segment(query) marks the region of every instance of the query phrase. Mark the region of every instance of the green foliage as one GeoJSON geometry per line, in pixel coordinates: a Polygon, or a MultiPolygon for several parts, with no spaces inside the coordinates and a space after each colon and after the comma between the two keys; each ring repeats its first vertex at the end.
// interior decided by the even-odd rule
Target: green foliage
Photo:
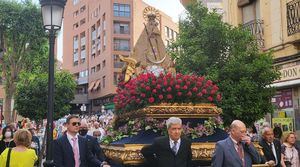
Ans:
{"type": "MultiPolygon", "coordinates": [[[[33,120],[38,120],[45,119],[47,111],[48,87],[48,73],[27,73],[25,72],[20,75],[20,79],[17,85],[15,100],[16,106],[15,108],[21,116],[27,117],[33,120]]],[[[70,105],[70,101],[74,99],[74,92],[76,87],[76,83],[74,80],[72,75],[67,72],[63,71],[64,72],[56,72],[55,77],[55,89],[54,112],[54,119],[57,119],[69,113],[70,105]]]]}
{"type": "Polygon", "coordinates": [[[233,27],[221,21],[221,17],[214,13],[208,13],[206,8],[199,3],[195,3],[187,8],[188,12],[186,18],[180,22],[180,30],[178,38],[170,48],[170,53],[176,60],[176,64],[177,71],[184,73],[194,73],[200,75],[205,75],[217,83],[223,96],[220,106],[223,110],[223,115],[225,124],[229,124],[233,119],[240,119],[248,125],[261,118],[267,113],[271,113],[274,110],[270,99],[273,95],[275,89],[268,86],[279,77],[278,70],[273,67],[272,53],[260,53],[256,41],[252,35],[241,27],[233,27]]]}
{"type": "Polygon", "coordinates": [[[9,123],[13,120],[11,116],[11,101],[15,94],[16,84],[19,78],[19,74],[23,71],[42,73],[47,72],[47,64],[48,60],[47,53],[48,51],[46,34],[43,29],[41,10],[38,6],[33,4],[31,0],[20,1],[14,0],[0,0],[0,52],[5,51],[1,53],[2,65],[0,69],[4,79],[5,89],[6,94],[5,95],[4,113],[5,121],[9,123]]]}

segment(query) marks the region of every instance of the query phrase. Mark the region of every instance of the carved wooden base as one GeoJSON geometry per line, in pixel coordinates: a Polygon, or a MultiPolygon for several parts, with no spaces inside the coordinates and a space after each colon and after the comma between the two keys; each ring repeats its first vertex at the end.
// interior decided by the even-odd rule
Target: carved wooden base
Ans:
{"type": "MultiPolygon", "coordinates": [[[[144,159],[141,153],[140,152],[141,148],[145,145],[141,144],[126,144],[124,145],[115,146],[109,145],[101,145],[102,148],[104,152],[107,157],[116,161],[121,162],[124,164],[131,164],[131,165],[143,163],[144,159]]],[[[211,160],[215,147],[215,143],[211,142],[206,142],[208,143],[192,143],[192,150],[193,160],[211,160]]],[[[262,148],[257,144],[259,143],[254,143],[255,147],[259,150],[259,153],[262,153],[262,148]]]]}

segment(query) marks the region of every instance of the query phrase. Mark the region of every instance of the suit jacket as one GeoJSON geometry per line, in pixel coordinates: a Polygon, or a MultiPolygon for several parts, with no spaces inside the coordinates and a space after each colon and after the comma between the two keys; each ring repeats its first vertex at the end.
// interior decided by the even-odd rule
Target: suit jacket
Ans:
{"type": "MultiPolygon", "coordinates": [[[[266,141],[267,140],[261,139],[259,142],[259,144],[262,148],[264,154],[262,162],[265,163],[267,161],[273,160],[275,163],[275,156],[273,154],[272,148],[270,146],[266,141]]],[[[273,142],[275,147],[277,159],[278,161],[278,165],[277,163],[276,167],[281,167],[280,160],[281,162],[281,146],[280,141],[279,141],[275,139],[273,142]]]]}
{"type": "Polygon", "coordinates": [[[142,148],[141,152],[145,158],[147,163],[152,167],[191,167],[192,154],[191,149],[191,142],[187,139],[182,137],[181,140],[180,146],[176,155],[175,154],[171,149],[170,146],[169,137],[167,136],[163,136],[165,137],[160,137],[155,139],[152,145],[146,146],[142,148]]]}
{"type": "MultiPolygon", "coordinates": [[[[99,160],[102,162],[107,160],[106,159],[106,158],[103,152],[103,151],[100,146],[97,140],[98,139],[94,137],[89,135],[86,135],[85,138],[86,138],[88,142],[88,147],[90,151],[91,149],[92,154],[99,160]]],[[[93,164],[89,163],[89,166],[91,167],[95,166],[93,164]]]]}
{"type": "MultiPolygon", "coordinates": [[[[54,150],[53,148],[54,161],[56,165],[56,167],[74,167],[75,163],[73,151],[72,147],[67,137],[67,135],[64,135],[58,139],[54,141],[53,145],[54,150]]],[[[88,163],[90,163],[99,166],[101,165],[101,162],[95,158],[91,152],[88,148],[88,140],[80,136],[78,136],[79,153],[80,157],[80,167],[89,167],[88,163]]]]}
{"type": "MultiPolygon", "coordinates": [[[[212,167],[242,167],[243,163],[238,154],[234,146],[234,144],[231,138],[229,136],[227,139],[217,142],[214,153],[213,152],[212,163],[212,167]]],[[[259,154],[255,148],[252,143],[249,145],[242,143],[244,154],[245,167],[250,167],[255,163],[260,163],[261,159],[259,154]]]]}

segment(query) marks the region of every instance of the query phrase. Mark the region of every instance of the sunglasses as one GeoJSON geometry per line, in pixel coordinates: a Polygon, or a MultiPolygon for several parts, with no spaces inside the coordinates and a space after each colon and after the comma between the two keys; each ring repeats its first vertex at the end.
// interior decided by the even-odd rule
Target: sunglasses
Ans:
{"type": "Polygon", "coordinates": [[[77,126],[75,125],[79,126],[82,124],[79,122],[72,122],[72,124],[71,122],[72,126],[77,126]]]}

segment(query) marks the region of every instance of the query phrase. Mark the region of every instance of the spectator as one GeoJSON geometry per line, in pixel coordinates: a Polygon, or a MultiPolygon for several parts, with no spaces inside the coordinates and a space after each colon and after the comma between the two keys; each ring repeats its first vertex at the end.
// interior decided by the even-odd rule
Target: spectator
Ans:
{"type": "Polygon", "coordinates": [[[35,162],[37,159],[37,155],[36,155],[34,150],[30,149],[29,148],[32,138],[31,134],[28,130],[24,129],[20,129],[15,133],[14,138],[14,142],[16,143],[16,147],[12,148],[6,148],[2,154],[0,156],[0,167],[5,167],[7,163],[11,164],[7,166],[11,167],[33,167],[35,162]]]}
{"type": "Polygon", "coordinates": [[[280,141],[274,138],[274,134],[272,129],[269,127],[264,127],[262,131],[262,137],[260,141],[259,140],[259,144],[262,148],[264,155],[263,163],[264,162],[269,165],[277,167],[281,167],[281,146],[280,141]]]}
{"type": "Polygon", "coordinates": [[[284,141],[281,148],[282,158],[282,167],[300,167],[299,159],[300,157],[300,151],[299,147],[296,144],[296,137],[295,133],[291,132],[286,135],[285,136],[283,141],[284,141]]]}
{"type": "Polygon", "coordinates": [[[13,140],[13,129],[9,126],[7,126],[3,129],[2,134],[2,139],[0,141],[0,154],[7,148],[12,148],[16,146],[14,141],[13,140]]]}
{"type": "Polygon", "coordinates": [[[275,139],[279,140],[280,141],[281,141],[282,135],[283,134],[282,130],[279,126],[275,126],[273,130],[274,135],[275,139]]]}

